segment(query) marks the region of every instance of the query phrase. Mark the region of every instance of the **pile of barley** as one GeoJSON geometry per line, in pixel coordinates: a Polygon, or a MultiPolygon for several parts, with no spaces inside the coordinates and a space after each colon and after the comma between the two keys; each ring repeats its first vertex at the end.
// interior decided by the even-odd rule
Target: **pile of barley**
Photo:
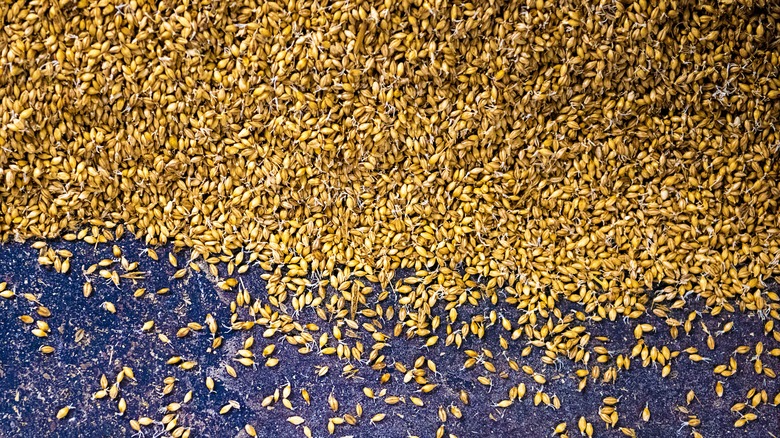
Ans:
{"type": "MultiPolygon", "coordinates": [[[[764,280],[780,273],[779,165],[780,135],[780,5],[769,0],[687,1],[588,1],[306,0],[274,1],[20,0],[0,7],[0,238],[14,239],[66,237],[100,243],[127,229],[154,245],[171,242],[212,264],[227,261],[231,273],[237,256],[246,252],[266,270],[271,303],[317,307],[318,313],[344,318],[363,308],[372,281],[397,291],[403,331],[427,337],[444,316],[454,325],[459,305],[504,301],[526,312],[519,322],[509,322],[514,339],[526,335],[557,355],[568,343],[543,343],[562,331],[531,329],[537,317],[547,319],[565,299],[593,318],[638,317],[653,302],[659,316],[697,296],[715,313],[738,307],[777,315],[777,296],[764,290],[764,280]],[[395,272],[408,267],[417,273],[411,280],[393,282],[395,272]],[[308,278],[320,278],[312,300],[308,278]]],[[[230,277],[219,283],[226,289],[236,284],[230,277]]]]}

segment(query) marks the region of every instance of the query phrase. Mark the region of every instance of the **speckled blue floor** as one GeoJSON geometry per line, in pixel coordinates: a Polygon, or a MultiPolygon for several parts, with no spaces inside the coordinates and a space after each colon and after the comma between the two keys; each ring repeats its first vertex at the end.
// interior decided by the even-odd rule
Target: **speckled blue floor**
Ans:
{"type": "MultiPolygon", "coordinates": [[[[464,414],[461,420],[449,415],[444,430],[459,437],[550,436],[557,423],[568,422],[569,437],[580,436],[576,421],[583,415],[594,425],[596,436],[625,436],[617,429],[606,430],[597,413],[605,396],[619,397],[619,426],[633,428],[640,437],[691,436],[693,429],[683,423],[689,419],[680,406],[702,421],[696,430],[706,437],[747,436],[765,437],[780,436],[780,407],[763,404],[753,411],[759,418],[738,431],[732,425],[739,416],[728,409],[736,402],[744,402],[749,388],[766,389],[770,401],[780,389],[778,380],[756,375],[750,360],[754,353],[735,355],[740,370],[726,381],[723,399],[715,396],[713,365],[727,362],[737,345],[754,345],[762,339],[767,351],[780,346],[762,331],[763,322],[754,314],[725,314],[703,317],[710,331],[715,333],[728,319],[735,322],[733,331],[717,338],[717,349],[709,351],[700,324],[696,323],[691,334],[672,341],[666,329],[647,336],[649,344],[680,350],[694,345],[707,360],[694,364],[684,352],[674,362],[672,375],[662,379],[659,367],[642,368],[636,359],[629,370],[620,373],[615,385],[590,381],[583,393],[578,392],[571,362],[563,360],[558,370],[541,364],[538,353],[518,361],[547,376],[544,391],[561,399],[561,409],[533,405],[533,396],[541,387],[524,373],[511,370],[505,358],[518,358],[526,342],[512,343],[506,352],[499,345],[500,325],[492,326],[482,342],[470,337],[463,349],[491,349],[497,370],[508,372],[506,380],[479,367],[463,371],[464,354],[453,346],[422,347],[420,339],[392,338],[384,351],[388,365],[398,361],[409,367],[421,354],[437,363],[437,372],[428,379],[440,385],[430,394],[419,394],[417,385],[402,383],[403,375],[390,367],[391,382],[379,384],[380,373],[363,364],[352,362],[360,371],[350,379],[340,376],[346,362],[316,353],[301,355],[279,335],[265,339],[259,326],[248,332],[229,331],[229,304],[235,293],[219,291],[204,273],[192,272],[180,281],[171,279],[176,269],[167,262],[167,249],[158,248],[159,263],[142,254],[142,243],[125,237],[120,244],[129,261],[138,261],[147,278],[138,284],[124,279],[119,287],[93,274],[94,291],[88,299],[82,293],[85,267],[112,256],[110,244],[94,247],[82,242],[51,242],[53,248],[68,248],[73,254],[70,272],[64,276],[37,264],[37,251],[28,244],[0,244],[0,277],[18,297],[0,300],[0,330],[5,339],[0,345],[0,436],[132,436],[129,420],[147,416],[159,421],[167,404],[180,401],[192,389],[194,398],[179,410],[178,425],[191,428],[191,436],[245,436],[244,424],[252,424],[260,436],[303,436],[302,428],[285,421],[292,415],[302,416],[316,437],[327,436],[327,418],[352,413],[359,401],[364,411],[356,426],[338,425],[334,436],[433,437],[441,424],[437,411],[455,404],[464,414]],[[232,360],[249,334],[255,336],[255,352],[274,342],[279,366],[247,368],[232,360]],[[111,384],[124,365],[134,370],[135,380],[125,379],[120,385],[120,395],[128,404],[124,416],[117,415],[117,399],[92,400],[104,373],[111,384]],[[218,320],[225,343],[215,352],[209,352],[212,339],[208,330],[177,339],[176,331],[190,322],[203,323],[209,312],[218,320]],[[363,393],[364,386],[396,396],[420,396],[426,405],[420,408],[409,402],[388,406],[381,398],[369,399],[363,393]],[[271,411],[261,406],[262,399],[289,383],[292,388],[290,399],[294,412],[277,403],[271,411]],[[52,330],[47,339],[36,338],[18,316],[25,314],[47,321],[52,330]],[[526,397],[505,410],[493,407],[507,396],[508,387],[522,382],[529,388],[526,397]],[[43,319],[35,313],[36,305],[21,296],[32,292],[53,314],[43,319]],[[199,364],[188,372],[165,362],[174,355],[199,364]],[[171,394],[162,397],[163,379],[169,375],[178,379],[171,394]],[[328,408],[327,397],[332,393],[341,403],[336,414],[328,408]],[[55,413],[66,404],[74,407],[64,420],[55,419],[55,413]],[[231,399],[241,405],[224,416],[218,412],[231,399]],[[210,394],[203,383],[207,375],[217,380],[216,391],[210,394]],[[143,333],[140,327],[148,320],[156,321],[153,333],[143,333]],[[380,412],[388,414],[382,422],[373,426],[368,419],[380,412]],[[492,377],[493,388],[476,383],[479,375],[492,377]],[[646,403],[651,410],[651,420],[645,424],[640,417],[646,403]],[[463,388],[472,398],[467,407],[457,397],[463,388]],[[42,345],[52,345],[57,351],[47,356],[38,351],[42,345]],[[235,367],[239,378],[232,378],[225,372],[225,363],[235,367]],[[132,291],[144,286],[150,292],[136,300],[132,291]],[[316,376],[316,366],[328,366],[330,370],[324,377],[316,376]],[[100,306],[108,300],[117,307],[114,315],[100,306]],[[305,403],[299,391],[304,388],[311,394],[311,406],[305,403]],[[74,339],[77,329],[84,329],[84,338],[77,344],[74,339]],[[690,389],[697,395],[689,406],[685,400],[690,389]],[[157,337],[160,332],[171,338],[166,346],[157,337]],[[153,294],[163,286],[171,289],[166,295],[153,294]]],[[[614,356],[628,353],[633,341],[633,326],[619,321],[589,325],[595,345],[603,344],[614,356]],[[596,341],[595,336],[608,336],[609,342],[596,341]]],[[[241,278],[253,297],[266,301],[259,268],[253,267],[241,278]]],[[[166,436],[161,424],[144,427],[141,436],[166,436]]],[[[331,329],[309,309],[296,317],[331,329]]],[[[780,372],[779,359],[763,353],[764,364],[780,372]]],[[[373,343],[363,330],[358,334],[368,350],[373,343]]],[[[679,320],[702,304],[691,301],[691,309],[679,312],[679,320]]],[[[516,309],[498,308],[506,316],[517,318],[516,309]]],[[[642,319],[661,327],[662,320],[648,315],[642,319]]],[[[392,324],[385,325],[384,332],[392,334],[392,324]]]]}

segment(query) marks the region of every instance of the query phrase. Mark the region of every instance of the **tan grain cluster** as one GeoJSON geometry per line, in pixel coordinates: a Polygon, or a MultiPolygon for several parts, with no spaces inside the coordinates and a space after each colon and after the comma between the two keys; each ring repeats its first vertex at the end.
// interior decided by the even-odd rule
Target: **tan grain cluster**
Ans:
{"type": "MultiPolygon", "coordinates": [[[[270,304],[284,309],[314,306],[322,319],[346,319],[349,330],[369,329],[379,344],[386,340],[380,325],[354,323],[356,315],[396,318],[394,335],[422,336],[430,348],[441,338],[449,345],[500,322],[512,340],[523,339],[545,350],[544,363],[554,364],[559,354],[587,364],[589,336],[576,320],[635,318],[651,310],[674,332],[689,331],[696,314],[682,322],[668,317],[669,311],[700,299],[714,314],[739,308],[778,318],[778,296],[765,290],[765,280],[780,274],[780,132],[780,5],[770,1],[445,1],[145,1],[140,0],[20,1],[0,6],[0,238],[9,239],[65,237],[95,243],[110,241],[127,229],[152,245],[170,243],[193,251],[176,278],[198,268],[197,259],[228,265],[229,278],[219,278],[220,287],[237,291],[234,307],[252,306],[254,300],[232,275],[258,263],[266,272],[270,304]],[[495,311],[459,321],[458,308],[485,302],[515,305],[524,316],[511,320],[495,311]],[[562,314],[560,302],[571,302],[580,312],[562,314]],[[399,281],[394,274],[407,267],[415,274],[399,281]],[[371,282],[379,283],[383,291],[376,297],[371,282]],[[374,305],[391,296],[390,306],[374,305]]],[[[301,346],[316,342],[303,326],[256,303],[251,309],[269,329],[295,333],[301,346]]],[[[639,323],[634,357],[666,366],[673,354],[642,345],[642,335],[657,328],[639,323]]],[[[319,341],[324,353],[350,358],[363,352],[341,344],[329,348],[327,332],[319,341]]],[[[42,250],[40,258],[66,272],[67,255],[42,250]]],[[[426,386],[424,361],[407,376],[426,386]]],[[[472,363],[488,367],[490,357],[474,351],[472,363]]],[[[233,319],[233,329],[250,329],[255,323],[233,319]]],[[[615,423],[616,409],[607,405],[602,414],[615,423]]],[[[629,358],[619,357],[618,368],[629,368],[629,358]]],[[[107,276],[119,282],[119,273],[105,269],[107,276]]],[[[238,361],[254,366],[251,355],[238,361]]]]}

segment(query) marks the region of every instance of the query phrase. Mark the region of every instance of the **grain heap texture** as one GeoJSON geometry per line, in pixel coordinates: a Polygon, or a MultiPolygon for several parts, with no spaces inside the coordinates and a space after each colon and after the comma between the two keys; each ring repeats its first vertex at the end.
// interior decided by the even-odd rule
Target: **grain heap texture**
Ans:
{"type": "MultiPolygon", "coordinates": [[[[459,305],[504,301],[525,312],[519,321],[507,321],[514,339],[526,337],[553,354],[582,359],[581,333],[566,330],[571,314],[561,320],[560,301],[576,303],[579,318],[639,317],[653,303],[658,316],[696,296],[714,313],[737,308],[762,311],[777,318],[777,294],[763,292],[764,280],[780,273],[779,178],[780,62],[780,4],[769,1],[412,1],[235,1],[21,1],[0,6],[0,187],[0,236],[4,239],[51,238],[105,242],[127,229],[154,245],[171,242],[210,263],[227,262],[231,274],[241,248],[266,271],[271,305],[314,306],[322,317],[377,316],[365,303],[372,289],[363,282],[381,283],[380,300],[395,292],[401,321],[395,332],[426,337],[449,316],[448,344],[470,331],[456,322],[459,305]],[[393,283],[396,271],[408,267],[417,273],[412,279],[393,283]]],[[[233,277],[219,281],[225,290],[237,285],[233,277]]]]}

